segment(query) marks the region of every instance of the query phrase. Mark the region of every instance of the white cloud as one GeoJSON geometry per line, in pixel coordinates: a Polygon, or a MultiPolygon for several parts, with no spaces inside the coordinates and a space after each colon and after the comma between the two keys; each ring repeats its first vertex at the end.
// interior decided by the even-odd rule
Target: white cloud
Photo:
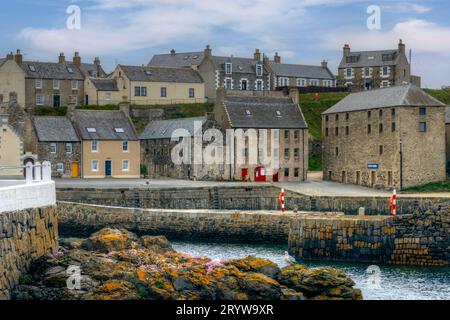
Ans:
{"type": "Polygon", "coordinates": [[[431,8],[426,6],[414,3],[406,2],[398,2],[400,3],[386,5],[382,6],[382,10],[387,10],[391,12],[398,13],[410,13],[423,14],[428,12],[431,11],[431,8]]]}

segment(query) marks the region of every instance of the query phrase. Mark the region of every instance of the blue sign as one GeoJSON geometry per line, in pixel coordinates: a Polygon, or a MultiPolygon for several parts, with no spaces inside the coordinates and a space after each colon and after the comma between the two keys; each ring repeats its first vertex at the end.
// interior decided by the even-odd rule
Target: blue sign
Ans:
{"type": "Polygon", "coordinates": [[[368,164],[368,169],[379,169],[380,166],[377,164],[368,164]]]}

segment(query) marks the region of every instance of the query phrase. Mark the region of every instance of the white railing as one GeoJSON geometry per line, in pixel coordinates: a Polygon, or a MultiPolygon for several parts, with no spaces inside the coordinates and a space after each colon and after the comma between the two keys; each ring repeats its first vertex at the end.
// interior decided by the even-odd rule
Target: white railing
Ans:
{"type": "Polygon", "coordinates": [[[42,163],[38,162],[34,165],[30,163],[22,167],[12,166],[0,167],[0,170],[9,170],[13,169],[24,168],[25,172],[25,180],[0,180],[0,212],[13,211],[28,209],[52,205],[56,205],[56,190],[54,181],[51,180],[51,163],[47,161],[42,163]]]}

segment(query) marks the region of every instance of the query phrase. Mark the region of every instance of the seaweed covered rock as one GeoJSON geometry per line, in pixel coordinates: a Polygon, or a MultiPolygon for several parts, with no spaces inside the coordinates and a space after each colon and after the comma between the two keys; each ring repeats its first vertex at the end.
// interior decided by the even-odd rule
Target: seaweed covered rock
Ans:
{"type": "Polygon", "coordinates": [[[64,247],[56,254],[41,258],[32,265],[29,273],[23,276],[23,281],[13,293],[13,297],[17,299],[68,300],[137,300],[141,299],[162,300],[294,300],[317,299],[362,299],[360,291],[353,288],[354,282],[339,270],[328,268],[310,269],[296,265],[281,269],[271,261],[251,256],[243,259],[221,261],[175,252],[165,237],[138,237],[128,231],[108,228],[95,233],[88,239],[82,241],[72,240],[63,242],[64,247]],[[80,270],[78,274],[68,271],[75,266],[80,270]],[[80,285],[74,289],[67,285],[71,283],[80,285]]]}

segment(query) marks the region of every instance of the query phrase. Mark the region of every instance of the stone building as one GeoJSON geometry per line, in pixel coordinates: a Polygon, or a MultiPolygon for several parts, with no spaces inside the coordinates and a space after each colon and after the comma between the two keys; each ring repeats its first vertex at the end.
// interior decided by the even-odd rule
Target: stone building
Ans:
{"type": "Polygon", "coordinates": [[[62,178],[76,178],[80,177],[81,163],[81,142],[79,137],[69,118],[65,117],[47,116],[33,117],[33,126],[36,137],[35,141],[37,153],[37,158],[41,163],[44,161],[50,161],[52,165],[52,176],[62,178]]]}
{"type": "Polygon", "coordinates": [[[114,80],[119,90],[117,95],[122,99],[115,102],[127,101],[133,104],[140,105],[171,104],[182,103],[201,103],[205,102],[205,85],[203,80],[199,73],[195,70],[186,68],[158,67],[129,66],[119,65],[109,78],[114,80]]]}
{"type": "Polygon", "coordinates": [[[450,177],[450,107],[447,107],[446,110],[446,154],[447,172],[450,177]]]}
{"type": "Polygon", "coordinates": [[[93,76],[99,74],[104,75],[104,71],[101,67],[98,57],[93,64],[82,63],[80,55],[76,52],[72,61],[67,61],[63,53],[59,55],[57,63],[50,62],[24,61],[22,53],[18,49],[16,54],[10,53],[0,66],[0,94],[7,97],[11,91],[17,93],[17,101],[19,105],[24,106],[27,110],[32,111],[36,108],[41,107],[62,107],[71,104],[83,104],[85,99],[84,92],[84,81],[86,77],[93,76]]]}
{"type": "Polygon", "coordinates": [[[224,131],[230,130],[234,136],[239,136],[241,131],[246,132],[250,129],[254,129],[257,134],[257,142],[251,145],[247,138],[243,149],[236,144],[230,148],[225,148],[225,159],[230,160],[219,171],[222,180],[268,181],[303,181],[307,179],[308,165],[308,127],[298,102],[298,95],[295,89],[294,98],[284,95],[280,92],[263,92],[227,91],[222,88],[217,91],[214,113],[215,121],[224,131]],[[279,160],[278,164],[274,163],[268,167],[261,161],[264,155],[279,160]],[[256,164],[251,161],[252,156],[255,152],[256,164]],[[262,139],[265,133],[267,138],[266,142],[262,139]],[[244,164],[240,159],[244,159],[244,164]]]}
{"type": "Polygon", "coordinates": [[[296,87],[305,88],[310,87],[319,88],[324,87],[328,88],[336,86],[336,80],[334,75],[329,69],[326,61],[323,61],[320,66],[292,64],[281,63],[281,57],[276,53],[273,61],[269,61],[266,57],[264,60],[264,64],[271,76],[271,89],[274,90],[281,87],[296,87]]]}
{"type": "Polygon", "coordinates": [[[72,121],[79,137],[81,141],[82,160],[81,173],[82,178],[140,178],[140,144],[132,122],[127,113],[121,110],[116,111],[76,110],[68,115],[72,121]]]}
{"type": "Polygon", "coordinates": [[[11,178],[23,175],[22,174],[22,169],[17,168],[22,165],[24,151],[23,150],[23,138],[19,131],[9,123],[9,115],[1,110],[0,111],[0,178],[11,178]],[[1,167],[18,167],[8,169],[1,167]]]}
{"type": "Polygon", "coordinates": [[[193,166],[188,164],[184,165],[175,165],[171,157],[172,151],[176,144],[182,141],[171,141],[172,135],[176,130],[186,130],[187,135],[184,137],[189,137],[193,143],[195,123],[199,124],[199,130],[203,130],[203,127],[207,121],[207,117],[195,117],[193,118],[186,118],[169,120],[153,121],[148,124],[144,131],[140,136],[141,146],[141,163],[146,166],[150,177],[169,177],[181,179],[194,178],[193,166]]]}
{"type": "Polygon", "coordinates": [[[113,79],[97,78],[87,77],[85,81],[85,105],[107,105],[116,104],[122,101],[123,98],[117,84],[117,80],[113,79]]]}
{"type": "Polygon", "coordinates": [[[271,86],[269,73],[264,66],[263,61],[263,56],[259,49],[256,49],[254,55],[250,58],[229,56],[227,57],[213,55],[209,45],[203,52],[176,53],[174,49],[168,54],[155,55],[150,62],[149,66],[192,68],[198,70],[205,83],[206,97],[210,100],[215,100],[217,88],[223,87],[228,90],[255,91],[265,91],[270,90],[271,86]]]}
{"type": "Polygon", "coordinates": [[[323,174],[325,180],[354,184],[383,189],[406,188],[446,179],[445,168],[445,106],[440,102],[412,84],[368,91],[351,94],[323,113],[322,118],[323,150],[323,174]]]}
{"type": "Polygon", "coordinates": [[[351,87],[354,91],[367,90],[379,88],[383,88],[412,83],[420,88],[420,77],[411,75],[411,66],[406,54],[406,45],[400,40],[397,49],[388,50],[352,52],[348,43],[343,47],[343,57],[339,66],[338,73],[338,86],[344,86],[351,87]]]}

